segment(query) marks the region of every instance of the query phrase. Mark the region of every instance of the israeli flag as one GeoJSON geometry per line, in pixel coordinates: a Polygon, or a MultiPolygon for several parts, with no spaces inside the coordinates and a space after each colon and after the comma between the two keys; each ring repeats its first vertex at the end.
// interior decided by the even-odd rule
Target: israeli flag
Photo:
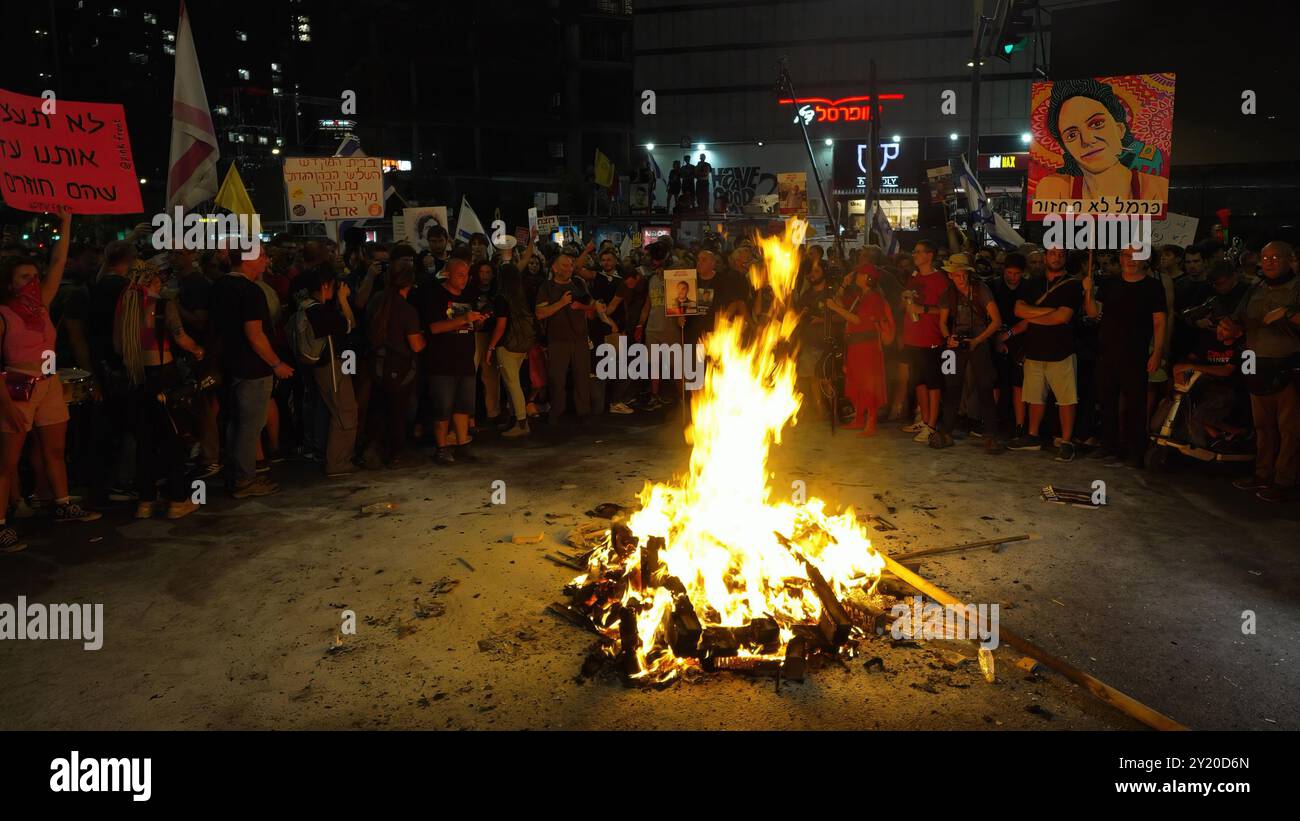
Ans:
{"type": "Polygon", "coordinates": [[[1026,242],[1002,216],[994,211],[988,198],[976,179],[964,155],[959,158],[949,161],[955,183],[965,190],[971,221],[982,223],[986,229],[986,234],[1005,246],[1017,248],[1026,242]]]}

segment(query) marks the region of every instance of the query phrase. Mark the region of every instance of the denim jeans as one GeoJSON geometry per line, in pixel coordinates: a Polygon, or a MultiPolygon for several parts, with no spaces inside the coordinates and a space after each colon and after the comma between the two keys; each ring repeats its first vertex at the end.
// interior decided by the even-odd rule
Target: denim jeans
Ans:
{"type": "Polygon", "coordinates": [[[256,454],[258,441],[267,419],[267,407],[272,393],[273,376],[254,379],[243,379],[235,378],[231,380],[231,392],[234,403],[233,413],[230,414],[231,426],[228,437],[230,476],[236,482],[251,480],[256,476],[256,454]]]}

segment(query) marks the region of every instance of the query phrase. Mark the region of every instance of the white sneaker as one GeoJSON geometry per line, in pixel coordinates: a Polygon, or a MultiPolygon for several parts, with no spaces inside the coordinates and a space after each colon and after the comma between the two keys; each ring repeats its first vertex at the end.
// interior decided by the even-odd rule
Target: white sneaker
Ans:
{"type": "Polygon", "coordinates": [[[612,403],[608,411],[615,414],[634,414],[635,412],[632,408],[625,404],[625,403],[612,403]]]}
{"type": "Polygon", "coordinates": [[[901,431],[908,433],[917,433],[926,427],[922,417],[918,411],[914,416],[913,422],[908,425],[902,427],[901,431]]]}
{"type": "Polygon", "coordinates": [[[922,422],[917,433],[913,438],[913,442],[928,443],[930,436],[934,433],[934,429],[922,422]]]}

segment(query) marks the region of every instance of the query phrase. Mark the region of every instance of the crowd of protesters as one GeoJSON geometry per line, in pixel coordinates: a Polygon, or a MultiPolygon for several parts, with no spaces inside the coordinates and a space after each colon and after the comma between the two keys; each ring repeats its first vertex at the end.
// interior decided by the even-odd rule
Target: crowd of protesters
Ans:
{"type": "MultiPolygon", "coordinates": [[[[196,510],[195,480],[213,480],[238,499],[275,494],[274,465],[287,458],[316,461],[328,478],[435,461],[446,466],[474,458],[471,444],[480,433],[512,439],[531,436],[536,425],[581,424],[595,415],[649,412],[684,400],[680,374],[645,380],[596,379],[594,352],[601,343],[697,344],[724,314],[770,320],[775,300],[761,283],[762,254],[749,238],[711,235],[685,246],[664,238],[643,248],[529,242],[526,247],[493,247],[483,234],[455,244],[437,224],[429,227],[425,247],[277,236],[255,253],[148,249],[143,230],[101,248],[71,241],[77,229],[67,214],[48,260],[11,241],[0,252],[0,339],[7,385],[0,398],[4,466],[0,491],[10,504],[0,524],[0,551],[22,547],[14,520],[48,512],[56,522],[90,521],[112,503],[135,502],[135,516],[179,518],[196,510]],[[697,270],[697,314],[674,317],[663,272],[676,267],[697,270]],[[87,494],[84,503],[69,492],[69,467],[87,494]]],[[[846,256],[811,245],[802,260],[794,306],[800,311],[798,370],[811,411],[870,437],[891,421],[933,449],[951,448],[958,437],[978,437],[989,454],[1054,448],[1060,462],[1084,452],[1109,464],[1141,467],[1151,421],[1174,384],[1200,372],[1208,384],[1193,404],[1193,439],[1210,451],[1257,452],[1254,473],[1235,484],[1267,501],[1281,501],[1294,489],[1300,410],[1294,367],[1300,352],[1300,287],[1290,246],[1276,241],[1230,262],[1219,243],[1164,247],[1145,260],[1132,253],[976,249],[950,224],[947,247],[924,239],[892,258],[873,245],[846,256]]],[[[707,199],[706,175],[688,165],[676,169],[669,196],[707,199]]]]}

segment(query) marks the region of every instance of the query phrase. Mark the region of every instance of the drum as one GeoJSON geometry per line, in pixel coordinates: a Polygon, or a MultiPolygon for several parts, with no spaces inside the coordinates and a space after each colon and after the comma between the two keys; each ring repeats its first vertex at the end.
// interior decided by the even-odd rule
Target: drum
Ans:
{"type": "Polygon", "coordinates": [[[83,404],[91,400],[91,391],[93,376],[89,371],[75,368],[66,368],[57,370],[62,386],[65,404],[71,406],[83,404]]]}

